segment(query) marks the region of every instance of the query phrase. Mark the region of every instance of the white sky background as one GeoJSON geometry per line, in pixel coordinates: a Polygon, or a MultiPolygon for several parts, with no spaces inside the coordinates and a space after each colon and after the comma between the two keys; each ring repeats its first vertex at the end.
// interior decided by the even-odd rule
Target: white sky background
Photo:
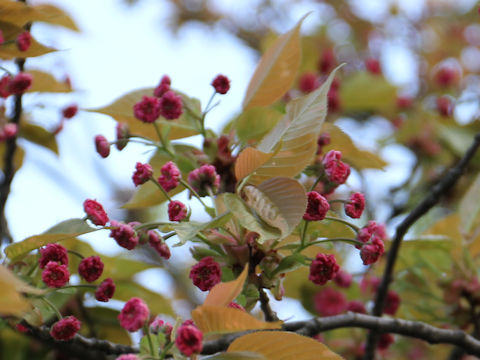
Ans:
{"type": "MultiPolygon", "coordinates": [[[[118,97],[137,88],[156,86],[164,73],[170,75],[173,88],[200,99],[204,106],[213,91],[209,83],[219,72],[231,78],[231,91],[226,95],[218,97],[222,103],[207,116],[207,126],[217,130],[239,110],[244,93],[257,61],[256,54],[234,37],[219,29],[211,30],[202,25],[188,25],[175,38],[167,28],[168,17],[171,11],[165,2],[154,0],[143,0],[133,7],[125,6],[121,0],[85,0],[79,1],[49,0],[71,14],[81,30],[80,34],[40,24],[34,24],[33,34],[42,42],[63,50],[27,61],[27,66],[53,71],[60,79],[68,73],[77,92],[67,96],[52,95],[45,100],[54,110],[37,109],[38,121],[54,128],[59,119],[58,108],[75,101],[84,109],[105,106],[118,97]]],[[[111,218],[115,218],[115,209],[120,205],[112,202],[111,184],[133,191],[134,187],[131,178],[135,162],[148,159],[144,149],[130,145],[120,153],[112,147],[110,158],[101,159],[94,149],[93,137],[100,133],[114,141],[114,123],[108,116],[81,111],[75,118],[67,122],[64,129],[57,139],[60,147],[60,158],[37,146],[28,146],[24,165],[16,175],[7,205],[7,215],[11,231],[16,241],[40,232],[65,219],[84,216],[82,205],[85,198],[96,198],[106,207],[111,218]]],[[[402,181],[402,173],[411,166],[412,155],[397,148],[385,149],[384,156],[395,165],[383,173],[373,172],[369,178],[377,189],[386,189],[394,183],[402,181]]],[[[392,46],[383,55],[386,60],[397,59],[396,71],[390,73],[397,84],[408,81],[414,73],[409,55],[404,48],[392,46]]],[[[353,1],[369,15],[381,17],[382,12],[387,11],[386,0],[353,1]]],[[[100,252],[116,253],[119,249],[104,231],[93,237],[93,243],[100,252]]],[[[293,7],[291,13],[292,23],[276,30],[286,32],[303,14],[315,8],[316,1],[305,1],[306,5],[293,7]]],[[[242,14],[246,1],[230,0],[217,0],[218,5],[242,16],[253,16],[246,11],[242,14]]],[[[402,2],[402,6],[412,18],[420,14],[423,1],[409,0],[402,2]]],[[[346,130],[363,138],[382,125],[364,129],[346,124],[346,130]]],[[[303,28],[308,31],[322,15],[313,13],[306,21],[303,28]]],[[[288,307],[290,313],[280,314],[287,317],[294,313],[300,318],[304,310],[288,307]]],[[[358,179],[353,178],[348,182],[353,186],[358,186],[358,179]]],[[[372,148],[373,141],[361,145],[372,148]]]]}

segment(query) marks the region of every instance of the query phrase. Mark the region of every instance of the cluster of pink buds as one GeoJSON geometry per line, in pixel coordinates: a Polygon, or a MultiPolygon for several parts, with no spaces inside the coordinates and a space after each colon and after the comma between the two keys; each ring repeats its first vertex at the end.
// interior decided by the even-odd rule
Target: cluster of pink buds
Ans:
{"type": "Polygon", "coordinates": [[[374,221],[369,221],[367,225],[360,229],[357,236],[357,240],[365,244],[361,246],[357,244],[357,248],[361,247],[360,252],[360,256],[362,260],[364,265],[369,265],[375,263],[380,257],[384,252],[384,241],[386,238],[386,234],[384,226],[378,224],[374,221]]]}
{"type": "Polygon", "coordinates": [[[0,97],[5,98],[11,95],[20,95],[27,91],[31,87],[33,79],[32,75],[28,73],[21,72],[13,77],[8,75],[3,76],[0,80],[0,97]]]}

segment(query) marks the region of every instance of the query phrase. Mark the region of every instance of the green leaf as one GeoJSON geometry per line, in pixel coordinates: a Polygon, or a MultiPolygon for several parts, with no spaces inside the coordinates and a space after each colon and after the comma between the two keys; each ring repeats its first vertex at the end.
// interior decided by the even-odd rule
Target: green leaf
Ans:
{"type": "Polygon", "coordinates": [[[295,270],[303,266],[306,259],[306,256],[299,253],[294,254],[286,257],[281,260],[278,266],[273,272],[271,275],[272,278],[278,274],[290,272],[295,270]]]}
{"type": "Polygon", "coordinates": [[[36,70],[30,70],[27,72],[33,76],[32,86],[26,91],[30,93],[33,92],[62,93],[67,93],[72,91],[71,87],[66,81],[60,82],[52,75],[48,73],[42,71],[36,70]]]}
{"type": "MultiPolygon", "coordinates": [[[[119,281],[115,281],[116,288],[114,298],[120,300],[127,301],[134,297],[138,297],[144,300],[148,305],[151,313],[158,314],[163,314],[172,316],[176,316],[172,306],[171,301],[160,294],[152,291],[140,285],[132,280],[121,280],[119,281]]],[[[158,285],[161,285],[159,281],[158,285]]]]}
{"type": "Polygon", "coordinates": [[[383,169],[388,164],[378,155],[368,151],[359,149],[354,143],[349,136],[338,127],[330,123],[325,123],[322,128],[322,132],[326,132],[330,135],[331,141],[329,145],[324,146],[323,151],[325,153],[331,150],[341,150],[343,159],[358,170],[370,168],[379,169],[383,169]]]}
{"type": "Polygon", "coordinates": [[[175,231],[180,241],[172,246],[180,246],[184,244],[188,241],[194,239],[197,234],[201,231],[208,229],[220,227],[226,224],[232,217],[232,213],[225,213],[220,215],[208,222],[204,223],[200,223],[195,221],[181,222],[177,224],[171,225],[175,231]]]}
{"type": "Polygon", "coordinates": [[[278,230],[269,226],[268,224],[262,223],[262,220],[258,219],[250,212],[248,208],[245,204],[236,194],[225,193],[221,195],[224,203],[227,208],[241,225],[248,230],[253,231],[259,234],[258,242],[262,243],[268,240],[277,239],[281,238],[281,232],[278,230]]]}
{"type": "MultiPolygon", "coordinates": [[[[100,113],[108,115],[120,122],[127,122],[130,132],[135,135],[140,135],[153,140],[157,141],[158,138],[152,124],[145,123],[135,118],[133,111],[133,106],[142,99],[143,96],[153,96],[154,88],[144,88],[129,93],[117,99],[109,105],[98,109],[87,109],[87,111],[100,113]]],[[[182,97],[183,104],[187,106],[192,112],[185,110],[179,119],[173,120],[165,120],[163,117],[156,121],[163,136],[171,140],[192,136],[199,133],[197,116],[201,116],[201,108],[199,100],[190,98],[179,92],[175,92],[182,97]]]]}
{"type": "Polygon", "coordinates": [[[57,50],[47,47],[39,43],[32,37],[31,44],[28,50],[23,52],[19,50],[17,46],[15,41],[17,36],[25,30],[21,27],[16,26],[7,22],[0,21],[0,28],[2,31],[4,36],[5,42],[12,41],[11,43],[3,44],[0,48],[0,59],[9,60],[16,58],[24,58],[35,57],[43,55],[57,50]]]}
{"type": "Polygon", "coordinates": [[[283,114],[271,107],[261,107],[259,108],[253,108],[243,112],[234,121],[234,126],[236,134],[241,142],[251,144],[260,140],[276,125],[283,115],[283,114]]]}
{"type": "Polygon", "coordinates": [[[289,235],[301,221],[307,206],[307,201],[305,189],[299,182],[291,178],[279,177],[274,177],[262,183],[256,187],[251,185],[246,185],[243,189],[246,204],[257,213],[259,217],[269,225],[276,228],[280,229],[283,238],[289,235]]]}
{"type": "Polygon", "coordinates": [[[283,96],[290,88],[296,76],[300,62],[301,57],[300,40],[300,28],[307,15],[303,16],[293,29],[279,37],[266,52],[262,57],[249,83],[242,105],[245,110],[250,108],[270,105],[283,96]]]}
{"type": "Polygon", "coordinates": [[[11,259],[24,255],[33,250],[41,247],[49,243],[53,243],[74,238],[80,235],[99,230],[99,229],[91,228],[83,219],[70,219],[62,222],[47,230],[45,233],[29,237],[19,242],[11,244],[5,248],[5,254],[11,259]]]}
{"type": "Polygon", "coordinates": [[[480,175],[478,175],[470,186],[461,200],[459,205],[460,225],[463,233],[468,236],[471,233],[472,229],[478,227],[480,224],[480,175]]]}
{"type": "Polygon", "coordinates": [[[317,139],[320,132],[322,124],[327,114],[327,95],[332,81],[339,67],[337,67],[330,75],[320,88],[307,95],[300,97],[289,102],[286,108],[286,114],[266,136],[262,140],[257,149],[265,153],[272,152],[275,148],[279,146],[279,150],[271,159],[254,171],[253,175],[250,179],[251,183],[258,184],[272,177],[280,176],[293,177],[300,173],[306,166],[310,164],[317,150],[317,139]]]}
{"type": "Polygon", "coordinates": [[[140,341],[140,355],[150,355],[157,356],[159,351],[160,345],[157,336],[156,336],[152,334],[147,334],[142,337],[140,341]],[[155,352],[155,354],[151,354],[150,349],[150,344],[148,338],[149,337],[152,344],[152,346],[155,352]]]}
{"type": "Polygon", "coordinates": [[[340,88],[340,97],[344,111],[348,112],[375,111],[382,111],[393,112],[396,108],[397,89],[382,76],[373,75],[367,72],[355,72],[349,77],[342,81],[342,85],[340,88]]]}
{"type": "Polygon", "coordinates": [[[24,138],[29,141],[46,148],[58,155],[58,146],[56,140],[55,135],[47,130],[40,126],[25,122],[20,125],[19,136],[24,138]]]}

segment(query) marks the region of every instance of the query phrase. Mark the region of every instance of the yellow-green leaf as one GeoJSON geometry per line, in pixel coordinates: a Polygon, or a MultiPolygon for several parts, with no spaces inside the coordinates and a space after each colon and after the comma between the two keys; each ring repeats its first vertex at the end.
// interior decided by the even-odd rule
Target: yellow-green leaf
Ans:
{"type": "Polygon", "coordinates": [[[280,329],[282,325],[282,321],[270,322],[265,322],[257,319],[243,310],[226,307],[202,305],[193,310],[191,314],[196,326],[204,333],[224,333],[244,331],[258,329],[280,329]]]}
{"type": "Polygon", "coordinates": [[[11,23],[17,26],[21,27],[30,22],[35,21],[39,21],[61,26],[75,31],[79,31],[76,25],[69,15],[59,8],[55,6],[47,4],[43,4],[34,6],[30,6],[22,2],[8,1],[0,1],[0,21],[11,23]]]}
{"type": "MultiPolygon", "coordinates": [[[[20,169],[23,163],[25,152],[22,147],[18,146],[17,145],[17,149],[14,155],[13,163],[16,170],[20,169]]],[[[6,150],[7,144],[6,142],[0,142],[0,162],[2,169],[4,166],[4,155],[6,150]]]]}
{"type": "Polygon", "coordinates": [[[342,153],[342,158],[354,167],[359,170],[370,168],[379,169],[383,169],[387,164],[381,157],[374,153],[364,150],[359,149],[353,142],[349,136],[338,127],[330,123],[323,123],[322,132],[328,132],[330,136],[331,140],[329,145],[324,146],[323,150],[325,153],[331,150],[340,150],[342,153]]]}
{"type": "Polygon", "coordinates": [[[242,105],[245,110],[250,108],[270,105],[283,96],[290,88],[296,76],[300,62],[301,57],[300,38],[300,26],[308,14],[302,18],[292,30],[280,36],[262,57],[249,83],[242,105]]]}
{"type": "Polygon", "coordinates": [[[0,315],[9,315],[20,316],[24,313],[29,310],[30,306],[26,299],[19,293],[23,290],[23,285],[28,286],[15,276],[9,269],[2,265],[0,265],[0,286],[2,290],[2,294],[0,297],[0,315]]]}
{"type": "Polygon", "coordinates": [[[228,306],[241,292],[243,288],[248,272],[248,266],[247,264],[241,274],[234,280],[227,282],[217,284],[211,289],[204,302],[204,305],[209,306],[228,306]]]}
{"type": "MultiPolygon", "coordinates": [[[[131,133],[135,135],[140,135],[158,141],[158,138],[152,124],[145,123],[135,118],[133,111],[133,106],[142,99],[143,96],[153,96],[154,88],[146,88],[134,91],[122,96],[106,107],[95,109],[88,109],[88,111],[102,113],[110,116],[120,122],[127,122],[131,133]]],[[[201,113],[199,100],[191,99],[184,95],[177,92],[182,98],[184,105],[187,104],[191,112],[185,109],[181,117],[175,120],[166,120],[162,118],[156,121],[164,138],[168,135],[168,139],[172,140],[191,136],[199,133],[196,117],[199,117],[201,113]]]]}
{"type": "Polygon", "coordinates": [[[249,144],[255,143],[263,138],[275,125],[281,118],[284,115],[273,107],[260,107],[250,109],[241,113],[232,123],[235,129],[236,134],[242,143],[249,144]]]}
{"type": "Polygon", "coordinates": [[[268,180],[257,186],[248,185],[244,187],[243,191],[247,205],[257,213],[261,219],[271,226],[280,229],[283,238],[288,236],[302,220],[307,204],[306,193],[304,187],[296,180],[290,178],[280,177],[276,177],[268,180]]]}
{"type": "Polygon", "coordinates": [[[367,72],[356,72],[343,81],[339,91],[343,110],[348,112],[369,111],[393,111],[396,106],[397,88],[389,83],[383,76],[373,75],[367,72]]]}
{"type": "Polygon", "coordinates": [[[56,80],[54,76],[48,73],[42,71],[36,70],[31,70],[27,72],[33,76],[33,80],[32,85],[27,92],[38,92],[61,93],[67,93],[72,91],[70,85],[66,82],[60,82],[56,80]]]}
{"type": "Polygon", "coordinates": [[[480,222],[480,175],[478,175],[465,194],[461,200],[459,207],[460,222],[461,228],[466,236],[470,234],[472,229],[478,226],[480,222]]]}
{"type": "Polygon", "coordinates": [[[254,171],[253,175],[250,179],[251,183],[257,184],[276,176],[294,177],[310,164],[317,150],[317,139],[320,132],[322,124],[327,114],[327,95],[332,81],[339,67],[337,67],[330,75],[320,88],[309,94],[293,100],[286,106],[286,114],[266,136],[262,140],[257,149],[265,153],[272,152],[277,146],[281,147],[273,157],[260,167],[254,171]]]}
{"type": "Polygon", "coordinates": [[[239,154],[235,163],[235,175],[238,181],[251,173],[264,164],[271,158],[273,157],[274,153],[265,153],[261,151],[251,147],[247,147],[239,154]]]}
{"type": "Polygon", "coordinates": [[[179,246],[184,244],[188,241],[193,239],[199,232],[205,230],[223,226],[227,222],[231,219],[232,215],[231,213],[225,213],[218,216],[207,222],[203,223],[197,222],[195,221],[181,222],[177,224],[172,224],[173,229],[176,231],[176,234],[180,241],[173,246],[179,246]]]}
{"type": "Polygon", "coordinates": [[[47,130],[40,126],[29,123],[23,122],[20,127],[19,136],[27,140],[44,147],[50,150],[58,155],[58,146],[56,140],[55,135],[47,130]]]}
{"type": "Polygon", "coordinates": [[[5,41],[13,41],[13,43],[3,44],[0,48],[0,59],[6,60],[10,60],[16,58],[24,58],[35,57],[43,55],[57,50],[47,47],[39,43],[32,37],[31,44],[28,50],[23,52],[18,49],[15,41],[17,37],[24,29],[16,26],[12,24],[0,21],[0,29],[3,33],[5,41]]]}
{"type": "Polygon", "coordinates": [[[90,227],[81,219],[69,219],[71,220],[66,220],[54,226],[42,234],[29,237],[19,242],[14,243],[6,247],[4,251],[7,256],[12,259],[25,254],[33,250],[41,247],[49,243],[53,243],[74,238],[80,235],[99,230],[90,227]]]}
{"type": "Polygon", "coordinates": [[[224,193],[222,196],[223,201],[226,207],[234,216],[237,221],[245,228],[251,231],[253,231],[259,234],[258,243],[262,243],[268,240],[277,239],[281,238],[281,232],[265,223],[263,223],[252,214],[249,209],[241,199],[237,195],[228,193],[224,193]]]}
{"type": "Polygon", "coordinates": [[[309,360],[313,359],[330,360],[340,360],[343,358],[331,351],[328,347],[316,340],[300,335],[294,333],[279,331],[260,331],[242,336],[233,341],[228,348],[227,352],[249,351],[259,353],[269,360],[309,360]]]}

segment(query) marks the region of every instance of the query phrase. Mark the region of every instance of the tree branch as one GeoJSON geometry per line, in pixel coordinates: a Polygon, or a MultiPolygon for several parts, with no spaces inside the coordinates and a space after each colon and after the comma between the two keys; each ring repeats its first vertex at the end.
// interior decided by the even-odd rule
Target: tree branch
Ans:
{"type": "MultiPolygon", "coordinates": [[[[322,332],[343,328],[361,328],[402,335],[423,340],[431,344],[451,344],[463,349],[468,354],[480,356],[480,341],[460,330],[440,329],[426,323],[400,319],[382,318],[374,316],[348,312],[350,313],[330,317],[314,318],[309,320],[286,323],[283,326],[283,330],[310,337],[322,332]]],[[[29,330],[28,334],[36,339],[55,347],[65,350],[78,352],[103,354],[104,355],[115,355],[139,352],[138,348],[126,345],[115,344],[108,341],[84,337],[77,334],[71,341],[65,342],[52,340],[47,327],[43,326],[39,328],[28,326],[29,330]]],[[[242,332],[229,334],[215,340],[205,342],[201,354],[208,355],[223,351],[237,338],[253,331],[242,332]]]]}
{"type": "Polygon", "coordinates": [[[277,321],[279,320],[276,314],[271,308],[269,304],[269,299],[267,294],[263,288],[260,288],[259,291],[260,299],[259,297],[260,302],[260,306],[263,313],[264,313],[265,319],[266,321],[270,322],[277,321]]]}
{"type": "MultiPolygon", "coordinates": [[[[392,276],[401,243],[408,230],[413,224],[433,207],[448,190],[452,188],[461,176],[480,145],[480,132],[474,136],[474,141],[461,160],[452,168],[446,174],[431,190],[420,204],[412,210],[412,211],[400,224],[396,230],[395,236],[389,251],[383,277],[376,294],[375,304],[372,313],[375,317],[382,315],[388,288],[392,280],[392,276]]],[[[365,359],[373,359],[379,333],[372,331],[368,336],[365,354],[365,359]]]]}

